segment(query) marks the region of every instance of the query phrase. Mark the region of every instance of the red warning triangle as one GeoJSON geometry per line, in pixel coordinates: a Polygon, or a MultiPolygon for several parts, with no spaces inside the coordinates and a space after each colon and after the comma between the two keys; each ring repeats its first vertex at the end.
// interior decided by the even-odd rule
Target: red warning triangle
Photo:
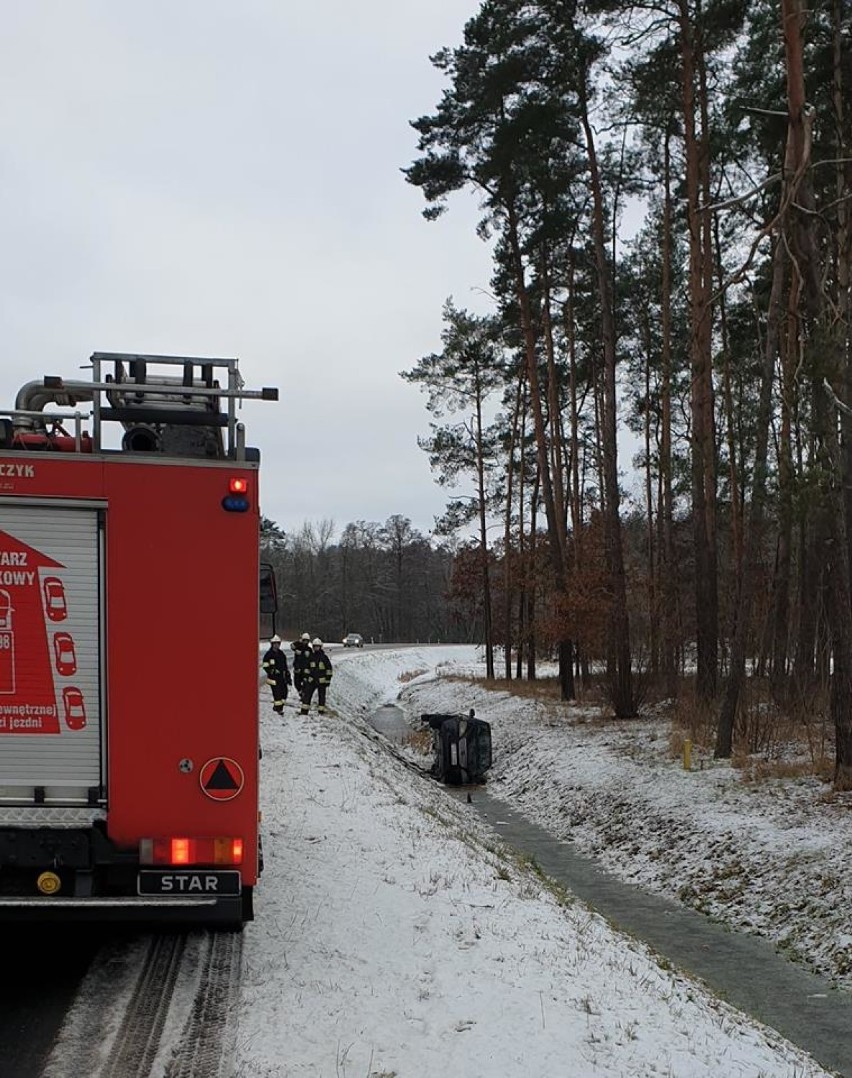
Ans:
{"type": "Polygon", "coordinates": [[[214,758],[207,761],[202,768],[199,775],[199,782],[204,793],[213,800],[225,801],[236,797],[242,789],[245,781],[245,777],[241,767],[236,761],[230,758],[214,758]]]}
{"type": "Polygon", "coordinates": [[[232,774],[225,761],[226,760],[219,759],[209,778],[204,785],[206,790],[232,791],[239,789],[240,784],[232,774]]]}

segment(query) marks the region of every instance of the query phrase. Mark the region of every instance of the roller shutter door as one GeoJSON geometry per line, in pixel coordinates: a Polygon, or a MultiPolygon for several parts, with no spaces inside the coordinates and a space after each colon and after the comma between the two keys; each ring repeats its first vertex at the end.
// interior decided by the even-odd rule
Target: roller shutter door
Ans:
{"type": "Polygon", "coordinates": [[[0,803],[34,803],[44,797],[44,804],[85,804],[90,790],[102,785],[101,625],[102,583],[98,509],[0,501],[0,803]]]}

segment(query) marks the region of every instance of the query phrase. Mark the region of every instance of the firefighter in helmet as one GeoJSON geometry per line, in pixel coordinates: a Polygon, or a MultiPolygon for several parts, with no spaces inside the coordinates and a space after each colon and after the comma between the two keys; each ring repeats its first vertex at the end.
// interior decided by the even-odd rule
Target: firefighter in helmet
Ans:
{"type": "Polygon", "coordinates": [[[326,696],[333,672],[330,660],[323,649],[323,641],[316,637],[312,642],[308,665],[305,673],[301,695],[301,705],[300,712],[303,716],[308,713],[314,692],[318,692],[318,712],[322,714],[326,712],[326,696]]]}
{"type": "Polygon", "coordinates": [[[281,638],[276,634],[270,639],[270,646],[263,658],[262,665],[266,674],[267,682],[271,689],[273,698],[273,709],[277,714],[281,714],[288,695],[288,686],[292,683],[286,655],[281,649],[281,638]]]}
{"type": "Polygon", "coordinates": [[[299,639],[292,642],[291,647],[293,653],[293,683],[297,694],[301,697],[305,675],[311,655],[311,639],[308,633],[304,631],[299,639]]]}

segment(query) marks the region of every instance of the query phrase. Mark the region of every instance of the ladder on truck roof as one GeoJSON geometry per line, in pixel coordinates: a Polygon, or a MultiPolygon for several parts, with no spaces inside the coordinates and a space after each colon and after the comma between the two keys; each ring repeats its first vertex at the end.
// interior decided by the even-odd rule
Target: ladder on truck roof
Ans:
{"type": "Polygon", "coordinates": [[[14,409],[1,413],[11,419],[11,429],[0,440],[0,445],[25,448],[25,434],[45,433],[47,425],[67,418],[75,421],[74,441],[78,452],[81,446],[81,420],[92,418],[91,448],[98,452],[102,446],[102,424],[117,421],[125,427],[122,449],[134,452],[164,452],[171,455],[245,459],[244,427],[236,417],[236,402],[247,399],[278,400],[278,388],[246,389],[235,358],[207,358],[107,352],[94,352],[91,356],[92,382],[68,381],[52,375],[26,385],[19,391],[14,409]],[[92,402],[92,413],[43,412],[45,404],[72,407],[83,400],[92,402]],[[228,437],[223,445],[223,431],[228,437]]]}

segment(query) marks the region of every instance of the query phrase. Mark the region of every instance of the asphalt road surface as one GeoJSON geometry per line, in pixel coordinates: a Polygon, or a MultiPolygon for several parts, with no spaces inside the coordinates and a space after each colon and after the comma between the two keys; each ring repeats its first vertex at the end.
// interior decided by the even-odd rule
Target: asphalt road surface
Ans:
{"type": "Polygon", "coordinates": [[[38,1078],[71,1002],[92,959],[101,945],[104,929],[97,926],[67,925],[30,925],[8,924],[4,926],[3,976],[0,980],[0,1072],[4,1078],[38,1078]]]}

